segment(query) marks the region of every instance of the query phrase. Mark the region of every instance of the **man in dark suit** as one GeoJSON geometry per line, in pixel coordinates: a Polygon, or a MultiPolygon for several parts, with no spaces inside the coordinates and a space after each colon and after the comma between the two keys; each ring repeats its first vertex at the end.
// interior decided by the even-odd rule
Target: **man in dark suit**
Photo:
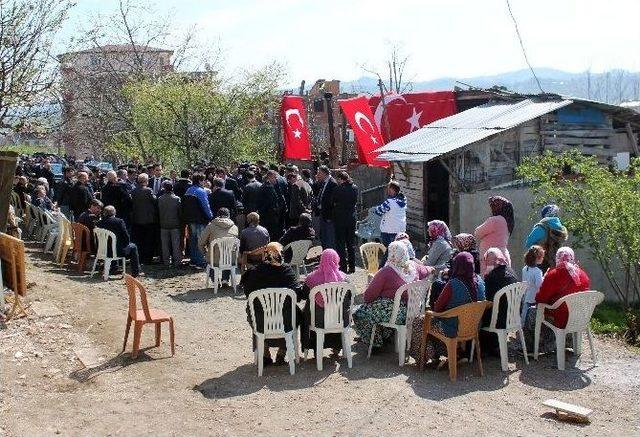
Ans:
{"type": "Polygon", "coordinates": [[[156,197],[162,194],[162,184],[167,178],[162,176],[163,167],[159,164],[154,164],[152,169],[153,173],[149,180],[149,187],[152,189],[153,193],[156,197]]]}
{"type": "Polygon", "coordinates": [[[336,176],[336,180],[338,184],[335,188],[333,194],[333,213],[336,250],[340,258],[340,269],[346,273],[351,273],[355,272],[355,239],[356,217],[356,206],[358,198],[358,188],[353,183],[349,175],[343,171],[339,171],[336,176]]]}
{"type": "Polygon", "coordinates": [[[148,185],[148,175],[143,173],[138,176],[138,186],[131,192],[132,204],[132,238],[139,248],[141,263],[146,264],[151,262],[159,247],[159,233],[157,206],[157,199],[148,185]]]}
{"type": "Polygon", "coordinates": [[[115,207],[119,218],[123,219],[129,229],[131,217],[132,205],[131,197],[124,181],[118,179],[116,171],[110,171],[106,173],[107,182],[101,192],[101,198],[104,205],[111,205],[115,207]]]}
{"type": "Polygon", "coordinates": [[[244,186],[242,202],[244,209],[245,216],[252,212],[256,212],[258,209],[258,200],[260,189],[263,184],[256,180],[255,175],[252,171],[247,171],[245,175],[248,183],[244,186]]]}
{"type": "Polygon", "coordinates": [[[262,224],[268,231],[272,241],[277,241],[284,233],[283,222],[284,199],[276,189],[277,181],[277,173],[273,170],[269,170],[260,188],[257,205],[262,224]]]}
{"type": "MultiPolygon", "coordinates": [[[[243,191],[236,180],[229,176],[226,168],[221,167],[216,169],[215,173],[215,177],[221,179],[224,183],[224,189],[232,192],[234,196],[235,200],[241,201],[242,197],[243,191]]],[[[234,217],[234,214],[232,210],[232,217],[234,217]]],[[[215,217],[216,213],[217,212],[213,212],[215,217]]]]}
{"type": "Polygon", "coordinates": [[[74,215],[74,216],[78,216],[83,212],[88,209],[90,203],[93,197],[88,187],[88,174],[85,172],[78,172],[77,177],[78,179],[71,189],[70,196],[70,208],[74,215]]]}
{"type": "Polygon", "coordinates": [[[236,210],[236,201],[233,192],[225,188],[225,182],[219,178],[215,178],[212,183],[212,193],[208,196],[211,209],[214,216],[217,217],[218,210],[223,207],[229,209],[231,220],[235,220],[236,210]]]}
{"type": "Polygon", "coordinates": [[[318,191],[315,204],[316,206],[315,215],[319,217],[320,224],[319,227],[321,244],[324,249],[335,247],[335,232],[333,220],[333,204],[334,190],[337,185],[326,165],[320,166],[316,175],[316,180],[318,184],[318,191]]]}
{"type": "Polygon", "coordinates": [[[137,245],[131,242],[124,222],[122,219],[115,217],[116,211],[114,207],[110,205],[104,208],[103,215],[103,219],[96,224],[96,227],[105,229],[114,233],[116,237],[116,246],[117,256],[121,257],[125,257],[130,260],[132,276],[136,277],[141,275],[140,268],[140,264],[137,245]]]}

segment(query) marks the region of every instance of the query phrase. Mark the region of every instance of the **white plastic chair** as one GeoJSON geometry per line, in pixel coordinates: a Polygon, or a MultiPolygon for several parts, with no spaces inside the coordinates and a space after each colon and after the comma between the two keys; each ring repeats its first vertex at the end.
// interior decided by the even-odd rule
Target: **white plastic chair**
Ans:
{"type": "Polygon", "coordinates": [[[217,294],[219,288],[222,284],[222,273],[225,271],[230,271],[232,285],[234,290],[234,295],[237,290],[237,271],[239,254],[240,240],[235,237],[224,237],[213,240],[210,244],[208,249],[209,261],[206,267],[205,273],[206,275],[205,288],[209,288],[210,276],[210,271],[213,270],[214,274],[213,284],[214,290],[214,294],[217,294]],[[218,262],[214,264],[214,255],[216,246],[218,250],[218,262]]]}
{"type": "Polygon", "coordinates": [[[418,315],[424,312],[425,307],[425,303],[429,298],[432,283],[430,279],[425,279],[403,285],[396,291],[394,299],[394,304],[389,322],[379,323],[373,326],[368,352],[368,358],[370,358],[372,351],[373,343],[378,325],[389,328],[395,329],[396,333],[395,340],[395,349],[399,356],[399,366],[403,366],[405,362],[406,349],[410,346],[412,331],[412,322],[418,315]],[[396,324],[397,317],[400,307],[402,295],[406,292],[408,294],[405,324],[396,324]]]}
{"type": "MultiPolygon", "coordinates": [[[[520,337],[524,355],[524,361],[528,366],[529,363],[522,325],[520,308],[523,297],[527,287],[527,282],[519,282],[504,287],[495,294],[493,301],[491,320],[488,327],[483,327],[482,330],[489,332],[495,333],[498,337],[501,360],[501,366],[503,371],[508,371],[508,354],[507,343],[508,335],[513,332],[517,332],[520,337]],[[506,296],[507,300],[507,312],[504,329],[500,329],[496,328],[500,300],[502,296],[506,296]]],[[[474,345],[472,345],[471,355],[471,361],[473,358],[473,351],[474,345]]]]}
{"type": "Polygon", "coordinates": [[[534,359],[538,359],[540,333],[543,324],[550,328],[554,333],[556,341],[557,363],[559,370],[565,370],[565,346],[567,334],[572,334],[573,340],[573,349],[576,356],[581,354],[582,333],[586,331],[590,347],[593,362],[595,366],[597,363],[592,334],[589,325],[592,314],[596,306],[604,300],[604,294],[597,291],[592,290],[588,291],[580,292],[570,294],[558,300],[552,305],[538,303],[537,307],[534,343],[534,359]],[[554,310],[561,306],[564,302],[568,309],[568,318],[567,323],[564,329],[557,327],[545,319],[545,309],[554,310]]]}
{"type": "Polygon", "coordinates": [[[92,278],[96,270],[96,266],[99,259],[104,261],[104,267],[103,278],[106,282],[109,278],[109,274],[112,261],[122,261],[123,279],[126,269],[126,257],[117,257],[116,242],[116,237],[114,233],[108,230],[100,228],[95,228],[93,232],[97,240],[97,248],[96,255],[90,275],[92,278]],[[109,249],[110,246],[112,256],[108,257],[109,249]]]}
{"type": "Polygon", "coordinates": [[[296,324],[296,295],[293,290],[282,288],[267,288],[251,292],[247,299],[250,310],[253,333],[256,339],[255,360],[258,370],[258,376],[262,376],[263,370],[264,343],[266,339],[271,339],[284,338],[286,343],[290,374],[295,375],[295,363],[299,362],[298,328],[296,324]],[[292,330],[289,332],[285,332],[283,314],[283,310],[287,296],[290,298],[291,312],[291,322],[292,330]],[[263,333],[258,332],[256,323],[254,303],[255,299],[259,301],[263,310],[263,333]]]}
{"type": "Polygon", "coordinates": [[[299,240],[298,241],[294,241],[288,244],[283,248],[283,252],[285,252],[289,249],[291,249],[292,253],[291,261],[289,262],[290,266],[294,269],[296,275],[296,279],[299,279],[300,271],[303,270],[305,275],[307,274],[305,262],[306,257],[308,252],[312,245],[312,240],[299,240]]]}
{"type": "MultiPolygon", "coordinates": [[[[310,320],[309,330],[315,332],[316,336],[316,359],[317,369],[321,371],[323,368],[323,350],[325,334],[337,333],[341,333],[343,354],[347,360],[348,367],[352,369],[351,334],[351,319],[345,328],[344,323],[344,305],[345,299],[348,299],[348,313],[350,318],[352,307],[353,299],[356,290],[354,286],[347,282],[334,282],[316,286],[309,292],[310,320]],[[324,315],[324,321],[323,328],[316,327],[316,317],[315,313],[316,307],[316,295],[322,295],[324,315]]],[[[305,349],[304,356],[306,361],[308,350],[305,349]]]]}
{"type": "Polygon", "coordinates": [[[35,240],[35,233],[38,226],[39,228],[39,216],[37,212],[37,208],[32,204],[26,201],[26,215],[25,213],[26,221],[26,227],[25,232],[26,230],[25,239],[30,238],[35,240]]]}
{"type": "Polygon", "coordinates": [[[48,253],[55,253],[59,239],[60,228],[61,224],[58,216],[48,211],[40,210],[39,212],[42,225],[41,230],[39,235],[40,241],[44,243],[43,252],[48,253]]]}

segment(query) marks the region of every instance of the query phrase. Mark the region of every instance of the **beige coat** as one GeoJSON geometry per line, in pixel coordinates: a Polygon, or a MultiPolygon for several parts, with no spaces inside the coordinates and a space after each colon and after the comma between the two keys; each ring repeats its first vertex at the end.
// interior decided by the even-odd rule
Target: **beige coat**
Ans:
{"type": "MultiPolygon", "coordinates": [[[[207,261],[209,260],[208,253],[208,248],[211,242],[216,239],[226,237],[238,237],[239,233],[238,228],[231,219],[225,218],[215,218],[208,224],[200,236],[198,241],[198,245],[203,254],[206,254],[207,261]]],[[[214,254],[214,263],[217,263],[219,255],[216,250],[214,254]]]]}

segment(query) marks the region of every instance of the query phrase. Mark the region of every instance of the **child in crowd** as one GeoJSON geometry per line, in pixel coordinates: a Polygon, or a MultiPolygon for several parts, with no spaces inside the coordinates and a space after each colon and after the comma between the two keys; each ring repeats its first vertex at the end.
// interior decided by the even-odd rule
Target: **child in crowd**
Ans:
{"type": "Polygon", "coordinates": [[[526,318],[527,313],[530,307],[536,305],[536,295],[543,281],[543,273],[539,266],[544,261],[545,251],[540,245],[532,245],[525,254],[524,259],[525,265],[522,270],[522,281],[527,282],[527,286],[522,306],[521,314],[521,318],[523,325],[526,318]]]}

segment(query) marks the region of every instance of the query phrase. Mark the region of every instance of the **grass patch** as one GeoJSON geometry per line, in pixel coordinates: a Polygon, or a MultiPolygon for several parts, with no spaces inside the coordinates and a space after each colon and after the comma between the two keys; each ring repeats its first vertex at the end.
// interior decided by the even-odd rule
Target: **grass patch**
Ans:
{"type": "Polygon", "coordinates": [[[29,145],[23,144],[25,145],[0,145],[0,151],[10,151],[15,152],[19,154],[31,155],[37,152],[52,154],[57,154],[57,147],[53,146],[29,145]]]}
{"type": "MultiPolygon", "coordinates": [[[[591,328],[594,333],[599,334],[612,334],[617,336],[621,336],[629,329],[628,319],[628,315],[621,304],[609,302],[604,302],[595,308],[591,322],[591,328]]],[[[640,316],[640,310],[636,308],[631,310],[636,316],[640,316]]]]}

